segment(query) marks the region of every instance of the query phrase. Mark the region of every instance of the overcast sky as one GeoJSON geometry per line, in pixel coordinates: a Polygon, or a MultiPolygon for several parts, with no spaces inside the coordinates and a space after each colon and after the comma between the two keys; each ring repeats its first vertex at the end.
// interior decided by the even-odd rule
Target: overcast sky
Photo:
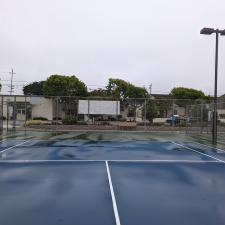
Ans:
{"type": "MultiPolygon", "coordinates": [[[[75,75],[87,84],[89,88],[94,88],[105,86],[109,77],[120,78],[140,86],[148,86],[152,83],[152,93],[167,93],[175,86],[180,86],[196,88],[202,90],[207,94],[213,94],[214,70],[215,36],[200,35],[199,32],[202,27],[212,27],[225,28],[225,0],[115,0],[0,0],[0,76],[2,80],[9,80],[10,76],[8,72],[13,68],[16,73],[14,80],[28,82],[44,80],[51,74],[75,75]]],[[[225,37],[220,38],[220,56],[218,94],[225,94],[225,37]]],[[[16,93],[20,93],[23,82],[15,82],[16,93]]],[[[4,81],[3,93],[7,93],[8,89],[6,85],[10,82],[4,81]]]]}

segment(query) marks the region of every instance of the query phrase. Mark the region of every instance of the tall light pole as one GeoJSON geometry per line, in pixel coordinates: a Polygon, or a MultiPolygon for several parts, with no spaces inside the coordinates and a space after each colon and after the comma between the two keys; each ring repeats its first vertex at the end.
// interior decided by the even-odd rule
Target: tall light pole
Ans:
{"type": "Polygon", "coordinates": [[[225,30],[221,30],[212,28],[204,28],[199,32],[201,33],[199,34],[210,35],[214,33],[216,34],[216,39],[215,56],[215,72],[214,89],[214,101],[212,126],[212,140],[213,144],[216,144],[217,142],[217,91],[218,73],[218,48],[219,38],[219,34],[221,35],[225,35],[225,30]]]}

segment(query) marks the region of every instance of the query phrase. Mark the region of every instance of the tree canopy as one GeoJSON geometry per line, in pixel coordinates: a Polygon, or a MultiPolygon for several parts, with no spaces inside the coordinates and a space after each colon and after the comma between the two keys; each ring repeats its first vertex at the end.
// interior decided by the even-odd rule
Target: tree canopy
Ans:
{"type": "Polygon", "coordinates": [[[121,79],[116,79],[110,78],[108,82],[107,89],[108,95],[111,96],[123,99],[132,98],[145,98],[149,96],[149,95],[146,89],[141,87],[138,87],[128,82],[121,79]]]}
{"type": "Polygon", "coordinates": [[[108,93],[106,89],[98,88],[100,89],[96,89],[89,92],[88,95],[91,97],[108,97],[108,93]]]}
{"type": "Polygon", "coordinates": [[[45,96],[87,96],[87,94],[88,94],[86,85],[75,76],[54,75],[53,75],[52,75],[45,81],[44,85],[43,90],[45,96]]]}
{"type": "Polygon", "coordinates": [[[190,88],[179,87],[175,87],[175,89],[174,87],[170,93],[170,95],[174,97],[176,99],[190,99],[194,100],[199,99],[204,99],[206,97],[204,93],[202,91],[190,88]]]}
{"type": "Polygon", "coordinates": [[[27,85],[23,87],[23,91],[24,95],[43,95],[43,89],[44,81],[40,81],[38,82],[34,82],[27,85]]]}
{"type": "MultiPolygon", "coordinates": [[[[151,99],[148,99],[146,103],[146,119],[147,119],[152,123],[154,118],[157,117],[159,108],[158,107],[155,101],[151,99]]],[[[144,109],[144,114],[145,112],[145,107],[144,109]]]]}

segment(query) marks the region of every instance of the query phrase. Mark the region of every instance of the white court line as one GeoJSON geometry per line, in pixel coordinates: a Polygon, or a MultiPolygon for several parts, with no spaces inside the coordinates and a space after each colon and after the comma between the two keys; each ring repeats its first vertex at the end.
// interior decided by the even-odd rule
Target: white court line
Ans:
{"type": "Polygon", "coordinates": [[[197,153],[208,157],[216,160],[220,162],[221,162],[225,163],[225,161],[222,160],[210,155],[200,152],[196,150],[183,145],[172,141],[169,141],[172,143],[179,146],[187,149],[197,153]]]}
{"type": "Polygon", "coordinates": [[[115,218],[116,222],[116,225],[120,225],[121,224],[120,221],[118,210],[116,201],[114,191],[112,182],[111,177],[110,171],[109,168],[108,161],[105,161],[107,172],[108,178],[110,189],[112,201],[114,213],[115,218]]]}
{"type": "Polygon", "coordinates": [[[198,144],[198,145],[206,147],[220,151],[225,152],[225,150],[223,149],[222,149],[215,147],[204,144],[196,142],[191,142],[197,144],[198,144]]]}
{"type": "Polygon", "coordinates": [[[51,162],[108,162],[120,162],[142,163],[204,163],[202,164],[209,163],[220,163],[220,161],[210,160],[211,161],[195,160],[28,160],[21,160],[17,159],[19,160],[4,160],[0,161],[0,163],[34,163],[51,162]]]}
{"type": "Polygon", "coordinates": [[[32,140],[29,140],[25,141],[16,145],[14,145],[1,151],[0,150],[0,155],[5,152],[9,150],[18,146],[20,146],[26,143],[31,141],[32,140]]]}
{"type": "Polygon", "coordinates": [[[2,139],[0,142],[1,143],[3,143],[7,141],[10,141],[12,139],[2,139]]]}

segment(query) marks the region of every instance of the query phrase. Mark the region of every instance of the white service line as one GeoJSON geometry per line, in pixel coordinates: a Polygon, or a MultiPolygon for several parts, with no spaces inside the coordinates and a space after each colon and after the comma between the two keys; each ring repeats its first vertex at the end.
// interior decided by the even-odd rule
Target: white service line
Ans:
{"type": "Polygon", "coordinates": [[[212,160],[208,161],[198,160],[66,160],[62,159],[56,160],[45,160],[39,159],[41,160],[31,159],[18,159],[13,160],[13,159],[11,160],[4,160],[0,161],[0,163],[32,163],[57,162],[95,162],[107,162],[105,161],[112,162],[116,162],[127,163],[125,162],[132,163],[204,163],[202,164],[209,163],[221,163],[218,161],[212,160]]]}
{"type": "Polygon", "coordinates": [[[187,149],[197,153],[208,157],[218,161],[221,162],[225,163],[225,161],[222,160],[213,156],[203,153],[191,148],[178,143],[171,141],[170,142],[176,145],[187,149]]]}
{"type": "Polygon", "coordinates": [[[116,222],[116,225],[121,225],[119,215],[116,201],[114,191],[112,182],[111,177],[111,176],[109,168],[108,161],[105,161],[107,172],[108,178],[110,189],[112,201],[114,213],[115,218],[116,222]]]}
{"type": "Polygon", "coordinates": [[[20,146],[26,143],[31,141],[32,140],[29,140],[25,141],[16,145],[12,146],[1,151],[0,150],[0,154],[1,154],[9,150],[18,146],[20,146]]]}

